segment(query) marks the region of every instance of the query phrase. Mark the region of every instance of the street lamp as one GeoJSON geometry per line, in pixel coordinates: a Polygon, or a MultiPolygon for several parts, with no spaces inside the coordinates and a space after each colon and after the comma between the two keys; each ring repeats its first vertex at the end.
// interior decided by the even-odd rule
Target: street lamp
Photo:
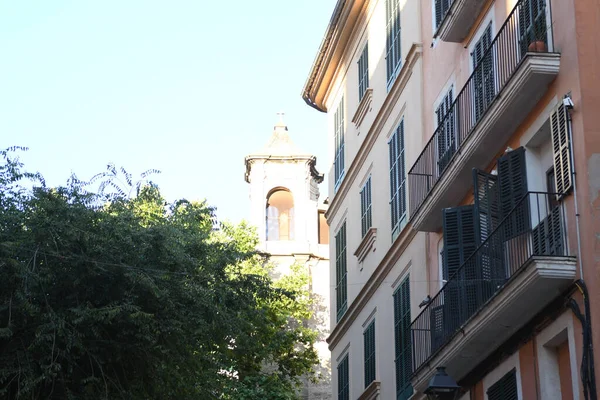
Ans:
{"type": "Polygon", "coordinates": [[[437,372],[430,380],[427,388],[424,393],[427,395],[429,400],[454,400],[457,393],[460,387],[446,372],[444,367],[437,367],[437,372]]]}

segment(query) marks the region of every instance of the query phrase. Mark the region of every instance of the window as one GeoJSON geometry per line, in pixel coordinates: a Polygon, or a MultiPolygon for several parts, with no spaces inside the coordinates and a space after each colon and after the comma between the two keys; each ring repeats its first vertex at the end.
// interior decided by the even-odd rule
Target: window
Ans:
{"type": "Polygon", "coordinates": [[[371,198],[372,194],[371,187],[371,177],[369,177],[363,187],[360,193],[361,203],[361,233],[363,238],[372,225],[371,205],[372,201],[371,198]]]}
{"type": "Polygon", "coordinates": [[[336,301],[337,321],[339,321],[347,310],[347,271],[346,248],[346,223],[345,221],[335,237],[336,265],[336,301]]]}
{"type": "Polygon", "coordinates": [[[345,143],[344,134],[344,99],[343,96],[334,115],[334,134],[335,146],[334,169],[335,188],[337,188],[341,182],[344,174],[344,141],[345,143]]]}
{"type": "Polygon", "coordinates": [[[386,0],[386,30],[387,34],[386,43],[386,54],[387,76],[388,87],[389,87],[397,75],[401,62],[401,37],[400,14],[400,9],[399,0],[386,0]]]}
{"type": "Polygon", "coordinates": [[[389,149],[390,172],[391,214],[391,220],[392,232],[394,239],[401,229],[401,225],[406,221],[406,187],[405,166],[404,143],[404,121],[402,120],[388,143],[389,149]]]}
{"type": "Polygon", "coordinates": [[[493,51],[490,50],[492,42],[492,24],[490,23],[484,31],[481,37],[475,44],[471,54],[472,58],[473,72],[474,76],[473,80],[475,121],[479,121],[488,108],[495,96],[495,76],[493,55],[493,51]]]}
{"type": "Polygon", "coordinates": [[[530,223],[529,208],[522,201],[523,197],[527,195],[528,191],[525,152],[525,148],[521,147],[507,153],[498,159],[497,164],[499,196],[499,207],[500,215],[503,219],[505,241],[516,237],[528,231],[530,227],[530,223]]]}
{"type": "Polygon", "coordinates": [[[410,332],[411,317],[410,310],[410,300],[409,277],[407,276],[400,284],[393,296],[394,316],[395,352],[396,386],[397,400],[406,400],[411,396],[413,391],[410,383],[410,379],[412,372],[412,363],[411,359],[412,355],[410,332]]]}
{"type": "Polygon", "coordinates": [[[349,355],[346,355],[338,365],[337,369],[338,375],[338,400],[350,400],[350,393],[349,388],[350,384],[349,377],[349,355]]]}
{"type": "Polygon", "coordinates": [[[363,98],[369,85],[369,80],[368,57],[368,43],[366,43],[360,57],[358,61],[358,75],[359,83],[358,81],[359,95],[359,103],[363,98]]]}
{"type": "Polygon", "coordinates": [[[522,56],[528,51],[530,51],[530,44],[536,41],[544,42],[547,46],[548,42],[546,15],[546,0],[525,0],[519,6],[519,45],[522,56]]]}
{"type": "Polygon", "coordinates": [[[292,194],[287,189],[279,189],[272,192],[267,199],[266,216],[266,237],[268,241],[287,240],[294,240],[294,227],[293,223],[294,203],[292,194]]]}
{"type": "Polygon", "coordinates": [[[516,375],[516,369],[513,369],[505,375],[494,384],[487,390],[487,394],[488,400],[518,400],[517,382],[516,375]]]}
{"type": "Polygon", "coordinates": [[[457,133],[455,108],[453,106],[453,88],[452,85],[442,100],[436,110],[437,128],[436,134],[438,154],[438,165],[439,175],[443,172],[456,151],[457,146],[456,133],[457,133]]]}
{"type": "Polygon", "coordinates": [[[376,355],[375,350],[375,321],[373,320],[366,329],[363,334],[364,344],[364,370],[365,388],[369,386],[369,384],[375,380],[376,370],[375,360],[376,355]]]}
{"type": "Polygon", "coordinates": [[[551,135],[554,167],[555,190],[559,195],[559,199],[563,195],[569,192],[572,187],[572,176],[571,163],[570,146],[568,130],[568,110],[561,104],[554,110],[550,116],[551,135]]]}
{"type": "Polygon", "coordinates": [[[318,243],[321,244],[329,244],[329,227],[325,217],[325,212],[323,211],[319,211],[318,214],[318,243]]]}
{"type": "Polygon", "coordinates": [[[451,4],[451,0],[435,0],[435,30],[437,30],[443,21],[449,9],[451,4]]]}

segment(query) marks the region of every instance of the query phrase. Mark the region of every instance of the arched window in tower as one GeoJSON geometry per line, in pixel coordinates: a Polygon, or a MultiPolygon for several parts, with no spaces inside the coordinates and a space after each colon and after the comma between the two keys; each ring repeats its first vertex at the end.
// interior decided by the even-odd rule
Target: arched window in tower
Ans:
{"type": "Polygon", "coordinates": [[[287,189],[277,189],[268,196],[266,210],[266,237],[268,241],[285,240],[294,240],[294,203],[292,194],[287,189]]]}

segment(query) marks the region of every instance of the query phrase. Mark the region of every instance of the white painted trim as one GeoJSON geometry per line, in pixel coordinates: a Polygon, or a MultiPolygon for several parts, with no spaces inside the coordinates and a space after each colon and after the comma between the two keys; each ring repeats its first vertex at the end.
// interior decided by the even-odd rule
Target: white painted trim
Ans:
{"type": "Polygon", "coordinates": [[[443,279],[443,261],[442,252],[444,248],[444,237],[442,237],[438,242],[437,249],[438,265],[439,289],[440,291],[444,284],[443,279]]]}
{"type": "MultiPolygon", "coordinates": [[[[410,273],[410,269],[412,265],[412,260],[410,260],[407,264],[402,270],[396,279],[391,285],[392,291],[395,292],[396,288],[400,282],[404,281],[410,273]]],[[[409,282],[409,288],[410,286],[410,280],[409,282]]],[[[411,290],[411,292],[415,292],[413,291],[411,290]]]]}
{"type": "MultiPolygon", "coordinates": [[[[536,337],[538,358],[546,352],[548,352],[548,347],[555,347],[563,343],[567,339],[569,348],[570,366],[572,386],[573,400],[579,400],[579,381],[577,359],[577,355],[575,345],[573,317],[569,310],[560,316],[547,327],[536,337]]],[[[560,379],[558,382],[558,390],[555,390],[547,380],[551,371],[548,370],[548,365],[543,363],[539,360],[539,379],[542,399],[561,399],[560,384],[560,379]]],[[[558,364],[555,368],[558,369],[558,364]]]]}
{"type": "Polygon", "coordinates": [[[433,104],[432,110],[431,111],[433,119],[433,125],[436,130],[438,126],[437,116],[436,115],[436,111],[440,104],[445,98],[451,88],[453,88],[453,95],[452,100],[454,101],[457,95],[455,75],[452,74],[440,91],[436,99],[433,104]]]}
{"type": "Polygon", "coordinates": [[[351,342],[348,342],[344,347],[336,359],[336,369],[337,371],[337,367],[341,360],[347,355],[349,355],[351,342]]]}
{"type": "Polygon", "coordinates": [[[372,175],[372,172],[373,164],[371,161],[371,163],[366,170],[366,171],[363,176],[359,182],[359,193],[363,189],[366,182],[372,175]]]}
{"type": "Polygon", "coordinates": [[[495,369],[483,378],[484,398],[485,400],[489,400],[487,393],[490,387],[494,384],[505,375],[514,368],[516,368],[517,392],[519,400],[523,399],[522,391],[522,387],[520,367],[519,352],[517,351],[505,360],[495,369]]]}
{"type": "MultiPolygon", "coordinates": [[[[370,314],[369,314],[365,320],[362,325],[363,330],[375,319],[377,310],[377,307],[374,307],[370,314]]],[[[377,327],[375,327],[376,333],[377,331],[377,327]]]]}

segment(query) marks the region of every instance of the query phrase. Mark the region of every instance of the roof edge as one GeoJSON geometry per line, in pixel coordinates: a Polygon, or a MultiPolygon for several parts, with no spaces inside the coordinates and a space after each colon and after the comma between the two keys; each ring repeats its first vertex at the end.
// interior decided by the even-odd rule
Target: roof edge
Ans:
{"type": "Polygon", "coordinates": [[[338,0],[327,28],[324,36],[319,47],[319,49],[311,68],[309,75],[305,83],[302,93],[302,97],[306,104],[315,109],[322,112],[327,112],[326,108],[322,105],[317,103],[314,98],[315,96],[314,90],[317,79],[317,76],[322,69],[324,63],[325,55],[329,52],[333,45],[332,40],[335,31],[339,24],[344,7],[348,4],[353,2],[353,0],[338,0]]]}

